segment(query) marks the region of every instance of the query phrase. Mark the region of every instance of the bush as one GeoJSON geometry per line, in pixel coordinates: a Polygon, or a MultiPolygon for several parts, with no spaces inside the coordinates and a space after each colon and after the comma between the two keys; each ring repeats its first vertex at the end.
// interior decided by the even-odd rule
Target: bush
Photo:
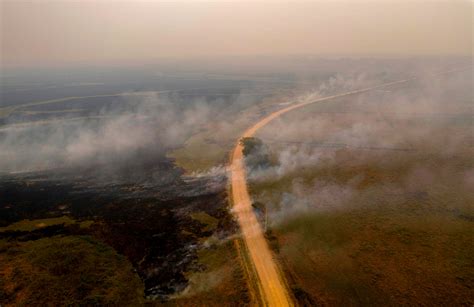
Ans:
{"type": "Polygon", "coordinates": [[[243,154],[245,158],[246,165],[251,169],[264,168],[271,166],[270,158],[268,148],[261,140],[255,137],[247,137],[241,139],[240,143],[243,147],[243,154]]]}

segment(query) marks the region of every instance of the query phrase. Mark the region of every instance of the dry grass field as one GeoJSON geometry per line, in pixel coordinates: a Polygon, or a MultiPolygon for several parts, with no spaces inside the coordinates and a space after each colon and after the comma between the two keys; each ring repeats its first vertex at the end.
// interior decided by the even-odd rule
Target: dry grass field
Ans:
{"type": "Polygon", "coordinates": [[[270,238],[293,290],[300,303],[318,303],[324,305],[472,305],[474,301],[474,169],[472,97],[458,75],[454,80],[433,80],[438,84],[449,83],[444,90],[427,89],[426,84],[416,84],[389,92],[365,94],[351,99],[342,99],[332,104],[316,105],[292,113],[266,127],[259,135],[272,154],[273,167],[252,171],[250,191],[255,201],[266,207],[270,238]]]}

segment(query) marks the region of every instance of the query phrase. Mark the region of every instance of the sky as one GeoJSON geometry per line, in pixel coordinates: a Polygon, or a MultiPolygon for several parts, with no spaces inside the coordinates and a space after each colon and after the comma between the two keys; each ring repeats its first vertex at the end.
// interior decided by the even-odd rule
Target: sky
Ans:
{"type": "Polygon", "coordinates": [[[473,17],[473,2],[468,0],[431,1],[427,0],[329,1],[228,1],[210,2],[197,0],[156,1],[74,0],[1,0],[1,63],[3,67],[19,67],[82,64],[150,63],[164,59],[192,59],[206,57],[269,55],[275,56],[288,55],[396,56],[425,55],[472,55],[473,17]]]}

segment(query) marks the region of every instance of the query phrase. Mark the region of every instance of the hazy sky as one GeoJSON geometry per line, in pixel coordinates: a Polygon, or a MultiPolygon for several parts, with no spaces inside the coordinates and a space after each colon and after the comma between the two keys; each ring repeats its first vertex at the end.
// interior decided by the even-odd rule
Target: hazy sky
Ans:
{"type": "Polygon", "coordinates": [[[471,1],[402,1],[381,0],[377,1],[291,1],[287,2],[265,1],[231,1],[209,2],[197,0],[160,1],[68,0],[47,1],[1,0],[1,46],[2,66],[37,66],[103,63],[152,62],[162,58],[186,58],[234,55],[275,55],[298,54],[333,55],[434,55],[443,54],[466,55],[472,54],[473,9],[471,1]]]}

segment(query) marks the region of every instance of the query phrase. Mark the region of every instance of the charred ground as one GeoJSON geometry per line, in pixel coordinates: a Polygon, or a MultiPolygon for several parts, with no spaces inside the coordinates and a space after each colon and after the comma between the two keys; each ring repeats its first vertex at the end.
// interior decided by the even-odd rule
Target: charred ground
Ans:
{"type": "MultiPolygon", "coordinates": [[[[184,177],[182,171],[174,166],[173,162],[162,156],[144,161],[131,156],[128,164],[123,162],[118,170],[111,165],[97,165],[93,167],[47,171],[2,176],[0,188],[0,206],[1,226],[11,225],[22,220],[50,219],[65,216],[70,217],[76,223],[59,223],[51,225],[40,225],[31,231],[17,230],[6,228],[0,234],[1,238],[11,243],[33,241],[44,238],[87,235],[94,239],[112,247],[120,254],[126,256],[144,283],[146,297],[166,300],[170,295],[185,289],[187,285],[186,271],[202,270],[197,260],[197,253],[200,247],[200,239],[214,235],[224,238],[235,230],[235,226],[228,212],[225,187],[226,180],[224,176],[202,177],[184,177]],[[217,218],[218,224],[213,230],[191,216],[198,212],[217,218]],[[88,221],[87,227],[81,227],[80,221],[88,221]]],[[[15,293],[4,291],[2,300],[13,303],[16,299],[15,293]]]]}

